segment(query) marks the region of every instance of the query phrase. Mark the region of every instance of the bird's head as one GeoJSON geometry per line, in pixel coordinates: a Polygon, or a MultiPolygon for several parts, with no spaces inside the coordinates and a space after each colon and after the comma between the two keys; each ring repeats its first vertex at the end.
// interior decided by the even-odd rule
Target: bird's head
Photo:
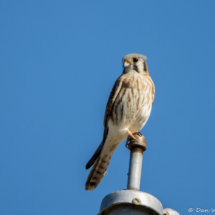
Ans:
{"type": "Polygon", "coordinates": [[[146,56],[140,54],[132,53],[133,54],[129,54],[123,57],[122,62],[123,60],[123,65],[124,69],[123,73],[127,73],[131,71],[135,71],[139,73],[146,74],[148,74],[148,69],[146,61],[146,56]]]}

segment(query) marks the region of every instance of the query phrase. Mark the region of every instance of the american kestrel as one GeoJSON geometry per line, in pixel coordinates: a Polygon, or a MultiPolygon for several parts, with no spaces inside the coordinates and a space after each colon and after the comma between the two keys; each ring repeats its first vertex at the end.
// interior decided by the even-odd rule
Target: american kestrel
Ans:
{"type": "Polygon", "coordinates": [[[123,73],[115,82],[107,103],[104,120],[104,128],[103,139],[99,146],[87,164],[85,169],[89,169],[93,165],[86,182],[85,187],[86,190],[92,190],[96,188],[106,173],[112,155],[121,142],[126,139],[128,135],[135,138],[132,134],[140,131],[146,123],[150,115],[153,103],[154,102],[155,90],[154,84],[149,74],[145,56],[133,53],[135,54],[129,54],[122,58],[124,68],[123,73]]]}

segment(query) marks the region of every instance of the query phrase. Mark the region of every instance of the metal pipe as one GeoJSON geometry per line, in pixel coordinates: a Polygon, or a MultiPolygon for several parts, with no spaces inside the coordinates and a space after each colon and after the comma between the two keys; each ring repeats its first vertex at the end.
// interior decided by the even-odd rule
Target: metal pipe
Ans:
{"type": "Polygon", "coordinates": [[[143,154],[143,150],[135,147],[130,151],[130,158],[129,167],[128,178],[127,189],[140,190],[140,184],[141,176],[142,164],[143,154]]]}
{"type": "Polygon", "coordinates": [[[140,190],[141,173],[142,169],[142,165],[143,153],[146,149],[145,138],[141,133],[138,133],[134,135],[136,139],[136,140],[130,138],[132,137],[128,137],[128,147],[130,151],[130,155],[129,168],[128,176],[127,189],[138,190],[140,190]]]}

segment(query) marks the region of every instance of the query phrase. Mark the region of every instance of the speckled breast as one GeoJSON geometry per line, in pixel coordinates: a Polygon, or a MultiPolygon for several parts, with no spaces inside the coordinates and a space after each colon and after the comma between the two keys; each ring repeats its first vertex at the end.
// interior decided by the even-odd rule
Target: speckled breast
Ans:
{"type": "Polygon", "coordinates": [[[126,127],[136,131],[141,129],[143,127],[150,115],[152,104],[154,99],[153,92],[153,83],[150,76],[144,76],[140,74],[135,72],[126,76],[123,81],[121,89],[114,103],[111,118],[114,124],[119,125],[123,125],[123,127],[126,127]]]}

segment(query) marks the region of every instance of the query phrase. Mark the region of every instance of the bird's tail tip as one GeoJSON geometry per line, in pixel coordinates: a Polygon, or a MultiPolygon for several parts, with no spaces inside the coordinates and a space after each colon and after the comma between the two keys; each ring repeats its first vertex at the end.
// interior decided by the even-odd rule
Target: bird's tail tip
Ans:
{"type": "Polygon", "coordinates": [[[85,190],[89,190],[91,191],[95,189],[99,184],[103,178],[106,172],[110,162],[111,156],[106,156],[102,158],[100,156],[95,162],[88,176],[85,186],[85,190]]]}

